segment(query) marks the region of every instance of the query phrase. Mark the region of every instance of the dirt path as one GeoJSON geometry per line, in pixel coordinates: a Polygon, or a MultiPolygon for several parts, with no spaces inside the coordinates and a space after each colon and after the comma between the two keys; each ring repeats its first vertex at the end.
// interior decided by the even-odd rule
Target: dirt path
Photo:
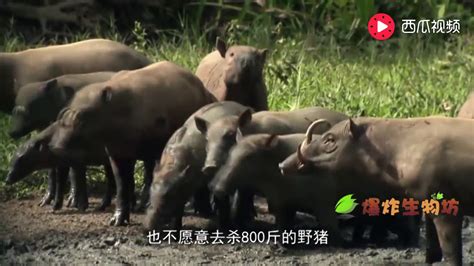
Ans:
{"type": "MultiPolygon", "coordinates": [[[[38,198],[27,200],[16,200],[0,203],[0,264],[21,263],[57,263],[138,264],[145,262],[204,264],[209,263],[305,263],[325,265],[334,264],[382,264],[423,263],[424,253],[422,248],[398,249],[394,247],[386,248],[337,249],[327,247],[308,250],[281,250],[272,245],[258,244],[214,245],[183,245],[175,244],[149,245],[141,224],[144,214],[133,214],[131,226],[114,228],[105,223],[111,215],[111,211],[104,213],[90,211],[82,213],[66,208],[53,214],[48,207],[37,207],[38,198]]],[[[474,243],[473,224],[463,232],[464,254],[465,262],[474,262],[474,243]]],[[[184,228],[212,228],[213,224],[204,219],[189,215],[184,220],[184,228]]],[[[270,227],[272,218],[267,214],[265,209],[259,209],[259,220],[265,227],[270,227]]],[[[91,209],[100,201],[94,197],[91,209]]],[[[424,246],[424,237],[420,246],[424,246]]]]}

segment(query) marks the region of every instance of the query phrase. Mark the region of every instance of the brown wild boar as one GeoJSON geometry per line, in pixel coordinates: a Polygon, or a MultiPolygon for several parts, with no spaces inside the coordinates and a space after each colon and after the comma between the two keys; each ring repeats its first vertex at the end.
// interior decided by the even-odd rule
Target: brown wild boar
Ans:
{"type": "Polygon", "coordinates": [[[459,110],[458,115],[459,118],[465,118],[474,119],[474,92],[471,92],[466,101],[459,110]]]}
{"type": "Polygon", "coordinates": [[[54,168],[50,171],[49,190],[50,196],[55,198],[53,209],[57,210],[62,208],[64,191],[68,172],[70,173],[71,185],[71,196],[68,200],[68,206],[75,207],[82,211],[86,210],[88,206],[86,177],[85,176],[86,172],[85,165],[103,165],[105,170],[105,174],[107,181],[107,189],[101,204],[97,209],[103,210],[110,205],[115,188],[114,178],[111,167],[104,149],[99,146],[88,143],[82,148],[81,155],[75,158],[69,158],[63,154],[57,154],[48,147],[49,143],[57,127],[57,121],[45,129],[20,146],[14,154],[10,164],[10,168],[6,180],[6,184],[13,184],[26,177],[36,171],[48,168],[54,168]]]}
{"type": "Polygon", "coordinates": [[[336,124],[319,139],[312,141],[304,141],[297,150],[300,170],[309,167],[314,172],[328,172],[336,177],[338,187],[343,187],[355,194],[364,191],[380,192],[389,189],[405,191],[408,195],[420,200],[430,199],[430,195],[440,192],[444,194],[444,198],[459,200],[459,212],[455,215],[441,214],[437,216],[426,215],[426,229],[427,239],[426,262],[431,263],[439,261],[444,257],[447,262],[462,265],[462,245],[461,232],[463,215],[474,216],[474,144],[474,120],[470,119],[432,117],[400,119],[365,118],[351,119],[336,124]]]}
{"type": "Polygon", "coordinates": [[[263,70],[267,53],[267,49],[257,49],[253,47],[237,45],[228,47],[224,41],[218,38],[216,42],[216,50],[203,58],[196,70],[196,74],[201,80],[206,88],[220,101],[235,101],[241,104],[251,107],[256,111],[268,110],[267,96],[267,92],[263,76],[263,70]]]}
{"type": "Polygon", "coordinates": [[[152,181],[152,173],[155,162],[172,133],[180,127],[190,115],[203,106],[215,101],[214,97],[206,90],[199,79],[187,70],[170,62],[163,61],[138,70],[120,72],[105,83],[92,84],[76,93],[68,108],[64,109],[59,116],[60,126],[56,131],[50,144],[55,149],[72,152],[81,147],[81,143],[88,140],[92,140],[105,146],[110,159],[116,182],[117,200],[116,211],[110,223],[114,225],[123,225],[129,222],[131,196],[128,189],[134,186],[133,172],[136,160],[140,159],[144,161],[146,166],[151,164],[151,174],[146,175],[142,195],[142,203],[148,200],[149,187],[152,181]]]}
{"type": "Polygon", "coordinates": [[[48,80],[60,76],[67,74],[75,74],[106,71],[114,71],[138,69],[148,65],[151,63],[146,57],[134,50],[120,43],[114,41],[102,39],[93,39],[64,45],[57,45],[33,49],[12,53],[0,53],[0,72],[3,76],[0,80],[0,111],[7,113],[11,111],[14,106],[16,96],[19,88],[29,83],[48,80]]]}
{"type": "MultiPolygon", "coordinates": [[[[205,135],[198,130],[196,124],[199,120],[204,119],[211,122],[226,116],[233,115],[238,115],[249,108],[233,101],[222,101],[206,105],[190,116],[181,128],[177,130],[169,140],[165,148],[161,157],[161,161],[156,165],[150,195],[150,205],[148,209],[145,225],[149,230],[160,229],[171,221],[173,229],[179,230],[182,224],[182,217],[185,203],[195,194],[194,209],[204,215],[210,215],[209,193],[207,187],[211,178],[201,172],[203,166],[206,153],[206,140],[205,135]]],[[[221,227],[225,227],[228,222],[228,207],[226,210],[225,201],[220,202],[216,201],[218,216],[221,227]]]]}
{"type": "Polygon", "coordinates": [[[15,100],[15,106],[12,113],[11,125],[9,135],[15,139],[25,136],[34,130],[40,130],[45,128],[55,121],[59,113],[69,102],[77,91],[89,84],[108,81],[116,72],[95,72],[83,74],[68,74],[45,81],[30,83],[20,88],[15,100]]]}

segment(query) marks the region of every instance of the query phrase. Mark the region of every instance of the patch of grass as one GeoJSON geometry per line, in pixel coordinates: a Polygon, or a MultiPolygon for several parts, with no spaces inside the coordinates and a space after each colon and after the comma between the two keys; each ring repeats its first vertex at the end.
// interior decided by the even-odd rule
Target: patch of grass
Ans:
{"type": "MultiPolygon", "coordinates": [[[[240,28],[237,24],[228,29],[226,38],[232,42],[270,48],[265,74],[266,83],[269,91],[270,108],[274,110],[286,110],[309,106],[323,106],[355,116],[400,117],[409,117],[433,115],[455,115],[469,92],[474,86],[472,75],[474,67],[474,37],[469,35],[456,36],[443,43],[434,45],[413,36],[394,39],[385,42],[367,41],[351,45],[341,45],[333,39],[322,36],[296,33],[288,36],[279,31],[278,25],[271,29],[261,27],[249,28],[240,28]]],[[[204,55],[213,50],[212,45],[203,38],[193,38],[185,32],[180,34],[164,34],[162,38],[147,39],[147,30],[138,23],[131,35],[124,36],[112,28],[91,33],[79,34],[69,41],[76,41],[97,36],[122,41],[138,49],[155,61],[164,60],[173,61],[194,71],[204,55]]],[[[0,115],[0,176],[5,177],[11,156],[20,142],[12,141],[6,133],[9,126],[9,116],[0,115]]],[[[0,178],[0,198],[25,196],[33,189],[44,188],[45,174],[38,174],[11,187],[5,187],[4,178],[0,178]]],[[[22,37],[9,33],[0,39],[1,51],[16,51],[29,47],[42,46],[44,42],[33,45],[27,45],[22,37]]],[[[103,180],[101,171],[92,171],[89,180],[94,184],[103,180]]],[[[140,165],[136,174],[137,178],[141,183],[142,173],[140,165]]]]}

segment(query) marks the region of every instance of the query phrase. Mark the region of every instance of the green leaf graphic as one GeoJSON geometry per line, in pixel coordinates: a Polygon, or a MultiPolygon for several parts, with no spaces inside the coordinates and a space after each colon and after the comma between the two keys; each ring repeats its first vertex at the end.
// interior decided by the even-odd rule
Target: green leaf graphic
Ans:
{"type": "Polygon", "coordinates": [[[439,192],[437,193],[433,193],[431,196],[432,199],[438,200],[442,200],[444,198],[444,194],[439,192]]]}
{"type": "Polygon", "coordinates": [[[337,203],[335,207],[335,212],[341,214],[347,214],[352,212],[358,204],[354,201],[356,200],[352,198],[353,194],[348,194],[341,198],[337,203]]]}

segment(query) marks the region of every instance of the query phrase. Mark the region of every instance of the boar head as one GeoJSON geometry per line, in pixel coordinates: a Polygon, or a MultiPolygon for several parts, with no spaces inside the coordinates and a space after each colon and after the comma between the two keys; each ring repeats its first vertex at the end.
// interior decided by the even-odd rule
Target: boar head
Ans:
{"type": "Polygon", "coordinates": [[[36,129],[43,129],[56,119],[58,113],[71,98],[74,94],[73,88],[61,86],[55,78],[46,82],[33,83],[26,85],[20,89],[15,101],[15,106],[12,113],[12,125],[10,129],[9,134],[12,138],[16,139],[24,136],[36,129]]]}
{"type": "Polygon", "coordinates": [[[7,173],[6,184],[12,184],[17,182],[29,175],[35,171],[51,167],[55,165],[55,157],[53,153],[49,149],[48,145],[49,139],[35,138],[31,139],[19,147],[12,157],[8,174],[7,173]]]}
{"type": "Polygon", "coordinates": [[[147,220],[147,227],[151,230],[156,229],[160,229],[172,222],[183,208],[188,199],[191,197],[198,178],[194,178],[193,168],[189,163],[190,151],[184,145],[176,144],[167,147],[163,154],[159,165],[155,168],[153,182],[151,189],[150,205],[148,209],[147,220]]]}
{"type": "Polygon", "coordinates": [[[270,163],[275,160],[276,153],[274,149],[278,145],[279,139],[277,135],[258,134],[246,137],[237,143],[230,151],[228,160],[219,170],[216,174],[210,185],[211,189],[217,197],[233,193],[238,187],[253,186],[257,183],[266,182],[273,182],[270,180],[265,180],[265,177],[272,176],[278,173],[277,165],[271,169],[267,168],[274,166],[270,163]]]}
{"type": "Polygon", "coordinates": [[[224,81],[227,87],[235,87],[248,84],[252,84],[263,79],[263,69],[265,62],[267,53],[267,49],[258,49],[248,46],[234,46],[228,47],[224,41],[218,38],[216,42],[216,49],[225,61],[224,70],[224,81]]]}
{"type": "Polygon", "coordinates": [[[239,116],[230,116],[222,118],[212,123],[210,123],[199,117],[195,117],[196,126],[201,133],[206,135],[207,140],[206,149],[207,153],[205,162],[202,171],[207,175],[212,175],[217,171],[219,167],[225,163],[228,153],[232,147],[242,136],[241,129],[251,123],[252,115],[252,111],[248,109],[239,116]]]}
{"type": "Polygon", "coordinates": [[[58,118],[58,128],[54,134],[50,144],[51,148],[59,152],[67,150],[71,151],[76,150],[80,150],[84,143],[89,143],[92,141],[96,143],[103,143],[108,141],[112,141],[119,136],[123,135],[127,128],[134,122],[130,118],[130,105],[127,101],[133,100],[126,91],[121,91],[113,90],[111,86],[105,85],[102,83],[97,83],[88,86],[77,93],[75,95],[70,105],[59,113],[58,118]],[[128,119],[129,124],[125,123],[128,119]]]}
{"type": "Polygon", "coordinates": [[[335,173],[343,173],[351,175],[362,171],[369,176],[374,169],[372,162],[371,155],[365,147],[368,142],[364,140],[366,129],[365,125],[358,125],[351,119],[340,122],[335,125],[314,142],[311,138],[312,133],[323,121],[319,120],[310,125],[306,134],[306,139],[299,145],[296,155],[297,162],[295,162],[295,156],[290,156],[286,162],[282,163],[286,168],[280,170],[291,170],[287,168],[292,166],[298,168],[297,170],[301,172],[308,168],[317,171],[327,171],[335,173]]]}

